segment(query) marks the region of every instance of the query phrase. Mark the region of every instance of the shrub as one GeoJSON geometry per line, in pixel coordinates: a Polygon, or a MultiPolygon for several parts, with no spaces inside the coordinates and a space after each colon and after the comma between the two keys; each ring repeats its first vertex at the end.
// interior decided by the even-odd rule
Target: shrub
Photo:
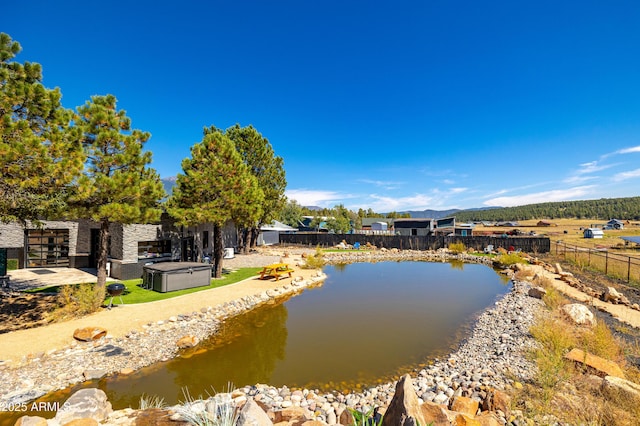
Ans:
{"type": "Polygon", "coordinates": [[[18,259],[7,259],[7,270],[11,271],[12,270],[17,270],[18,268],[18,259]]]}
{"type": "Polygon", "coordinates": [[[501,264],[507,266],[512,265],[518,263],[527,263],[527,262],[520,254],[520,253],[513,252],[511,253],[504,253],[498,256],[496,260],[501,264]]]}
{"type": "Polygon", "coordinates": [[[310,255],[306,257],[306,263],[300,267],[304,269],[318,269],[322,268],[325,264],[324,254],[322,250],[318,246],[314,255],[310,255]]]}
{"type": "Polygon", "coordinates": [[[449,251],[453,252],[454,254],[458,254],[462,253],[466,251],[466,246],[461,242],[457,242],[455,243],[449,243],[448,247],[449,251]]]}
{"type": "Polygon", "coordinates": [[[58,307],[54,312],[52,317],[56,320],[61,320],[74,317],[83,316],[97,311],[103,304],[105,295],[104,290],[101,291],[92,284],[85,283],[77,285],[65,285],[60,288],[58,295],[58,307]]]}

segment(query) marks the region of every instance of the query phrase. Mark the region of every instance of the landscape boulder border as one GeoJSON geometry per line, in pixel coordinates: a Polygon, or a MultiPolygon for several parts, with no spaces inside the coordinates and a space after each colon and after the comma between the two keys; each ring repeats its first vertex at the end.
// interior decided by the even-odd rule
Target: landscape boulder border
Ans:
{"type": "MultiPolygon", "coordinates": [[[[221,322],[261,305],[294,295],[305,288],[322,282],[326,277],[319,271],[309,281],[298,278],[278,289],[264,292],[221,305],[147,324],[142,331],[133,331],[122,338],[106,337],[91,343],[75,343],[68,348],[30,356],[18,365],[0,365],[0,382],[4,385],[0,395],[0,403],[7,405],[28,402],[49,392],[84,381],[88,373],[95,378],[100,371],[103,375],[128,374],[142,367],[180,355],[177,344],[182,338],[196,343],[216,333],[221,322]]],[[[528,295],[531,283],[513,279],[513,271],[508,269],[513,281],[512,289],[479,316],[468,339],[454,352],[444,359],[427,360],[429,367],[411,372],[409,379],[420,404],[435,404],[447,413],[465,398],[478,402],[478,414],[488,414],[502,425],[522,415],[505,409],[493,411],[497,394],[499,400],[514,387],[521,386],[520,382],[530,380],[536,372],[535,366],[526,358],[526,352],[537,345],[528,331],[543,308],[543,301],[528,295]]],[[[263,384],[242,387],[227,395],[234,403],[243,404],[250,400],[256,402],[268,415],[274,425],[292,418],[304,418],[312,424],[351,424],[349,409],[366,412],[376,408],[384,411],[392,401],[396,388],[395,383],[386,383],[363,391],[345,394],[338,391],[322,392],[318,390],[279,388],[263,384]]],[[[324,258],[330,263],[340,263],[417,260],[442,262],[457,260],[495,266],[492,258],[465,253],[454,254],[446,249],[430,252],[390,250],[371,252],[328,253],[324,258]]],[[[101,424],[132,424],[141,411],[126,409],[113,412],[101,424]]],[[[185,420],[184,413],[194,407],[199,410],[210,400],[197,400],[178,406],[170,407],[166,412],[176,421],[185,420]]]]}

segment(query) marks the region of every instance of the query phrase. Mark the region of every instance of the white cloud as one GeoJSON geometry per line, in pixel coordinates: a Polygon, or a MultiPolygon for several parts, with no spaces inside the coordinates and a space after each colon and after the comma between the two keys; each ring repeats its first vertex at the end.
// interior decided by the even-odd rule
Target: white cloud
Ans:
{"type": "Polygon", "coordinates": [[[353,195],[326,190],[291,189],[286,191],[287,198],[297,201],[301,206],[309,206],[332,207],[336,204],[338,204],[344,199],[353,198],[353,195]]]}
{"type": "Polygon", "coordinates": [[[617,154],[623,154],[636,153],[640,153],[640,146],[634,146],[636,147],[624,148],[626,149],[621,149],[615,152],[617,154]]]}
{"type": "Polygon", "coordinates": [[[587,181],[594,180],[600,178],[597,176],[572,176],[563,180],[564,183],[571,184],[579,184],[587,181]]]}
{"type": "Polygon", "coordinates": [[[434,201],[434,197],[424,194],[415,194],[411,196],[399,197],[394,197],[380,196],[373,193],[370,197],[374,200],[369,207],[374,211],[379,212],[401,211],[410,210],[422,210],[430,208],[433,208],[434,201]]]}
{"type": "Polygon", "coordinates": [[[400,186],[404,185],[404,182],[394,181],[385,181],[366,179],[359,179],[358,181],[363,183],[370,184],[389,190],[391,189],[395,189],[400,186]]]}
{"type": "Polygon", "coordinates": [[[612,177],[612,180],[617,182],[621,181],[640,177],[640,169],[636,169],[636,170],[618,173],[612,177]]]}
{"type": "Polygon", "coordinates": [[[483,202],[484,205],[489,206],[497,206],[508,207],[547,202],[562,201],[574,199],[587,195],[592,186],[579,186],[579,187],[557,190],[546,191],[535,193],[512,196],[504,197],[500,197],[489,199],[483,202]]]}
{"type": "Polygon", "coordinates": [[[576,174],[580,175],[583,174],[587,174],[602,171],[614,166],[613,164],[605,165],[600,165],[599,166],[598,161],[594,161],[586,163],[580,164],[581,168],[576,171],[576,174]]]}
{"type": "Polygon", "coordinates": [[[456,194],[464,192],[468,190],[468,188],[463,187],[460,187],[456,188],[451,188],[447,190],[451,192],[453,193],[457,193],[456,194]]]}

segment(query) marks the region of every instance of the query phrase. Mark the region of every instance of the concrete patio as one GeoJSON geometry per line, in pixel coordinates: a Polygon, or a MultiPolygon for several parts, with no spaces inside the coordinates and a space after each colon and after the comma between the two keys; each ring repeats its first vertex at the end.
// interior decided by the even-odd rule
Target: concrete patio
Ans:
{"type": "MultiPolygon", "coordinates": [[[[80,269],[61,267],[54,267],[52,268],[30,268],[14,270],[7,272],[10,277],[9,286],[12,290],[20,291],[47,286],[53,286],[70,284],[93,283],[97,283],[97,270],[93,268],[80,269]]],[[[107,281],[115,281],[114,279],[107,277],[107,281]]]]}

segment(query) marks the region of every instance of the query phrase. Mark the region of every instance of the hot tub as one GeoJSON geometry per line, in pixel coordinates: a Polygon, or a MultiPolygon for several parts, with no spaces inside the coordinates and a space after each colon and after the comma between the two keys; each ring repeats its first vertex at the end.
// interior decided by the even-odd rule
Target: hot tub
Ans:
{"type": "Polygon", "coordinates": [[[143,283],[145,288],[152,289],[159,292],[166,292],[204,286],[209,286],[211,278],[211,265],[207,264],[192,262],[164,262],[160,263],[147,265],[143,266],[143,283]]]}

